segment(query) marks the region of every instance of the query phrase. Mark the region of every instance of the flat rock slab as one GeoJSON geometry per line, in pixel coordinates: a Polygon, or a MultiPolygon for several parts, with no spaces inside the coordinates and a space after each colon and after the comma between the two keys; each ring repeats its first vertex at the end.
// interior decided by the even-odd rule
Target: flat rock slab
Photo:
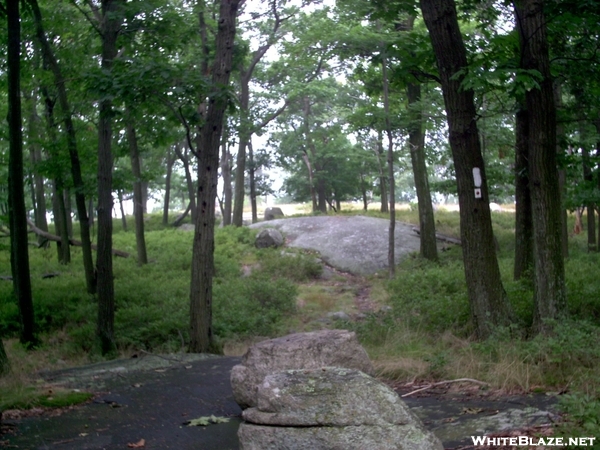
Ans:
{"type": "MultiPolygon", "coordinates": [[[[284,233],[288,246],[318,251],[326,263],[342,271],[364,275],[372,274],[388,267],[388,248],[389,220],[360,216],[313,216],[305,217],[280,219],[254,224],[250,228],[273,227],[284,233]]],[[[420,238],[412,231],[413,225],[396,223],[395,232],[395,257],[396,263],[411,253],[420,251],[420,238]]]]}

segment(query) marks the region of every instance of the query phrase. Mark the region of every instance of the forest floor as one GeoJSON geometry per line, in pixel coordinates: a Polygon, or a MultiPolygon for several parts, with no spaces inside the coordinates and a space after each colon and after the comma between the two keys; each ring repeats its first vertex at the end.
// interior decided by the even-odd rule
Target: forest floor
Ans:
{"type": "MultiPolygon", "coordinates": [[[[194,354],[154,355],[142,352],[128,358],[57,371],[39,373],[40,381],[50,389],[57,386],[88,391],[94,394],[93,400],[85,404],[58,410],[8,411],[4,413],[3,433],[0,437],[0,447],[23,449],[122,449],[126,448],[227,450],[238,448],[237,432],[241,411],[233,399],[229,378],[230,371],[251,342],[228,343],[224,350],[227,357],[194,354]],[[205,426],[189,426],[189,421],[206,417],[209,424],[205,426]],[[230,419],[222,423],[211,423],[210,417],[230,419]]],[[[483,389],[479,385],[468,383],[435,385],[404,398],[408,405],[443,442],[446,449],[474,449],[471,436],[493,435],[500,436],[538,436],[553,432],[550,424],[557,420],[555,412],[556,398],[542,394],[515,395],[483,389]]],[[[368,314],[385,314],[387,306],[386,292],[375,279],[381,275],[350,273],[345,266],[333,267],[337,259],[325,256],[326,263],[321,278],[299,286],[298,307],[301,312],[289,325],[289,332],[341,327],[345,321],[360,321],[368,314]]],[[[331,249],[342,249],[349,235],[334,236],[317,229],[323,218],[313,217],[312,229],[325,240],[303,247],[322,250],[327,243],[331,249]]],[[[417,383],[396,383],[387,381],[402,396],[428,385],[417,383]]],[[[366,239],[378,236],[387,256],[387,235],[378,228],[359,232],[366,239]]],[[[297,227],[296,234],[284,229],[289,243],[306,242],[306,234],[297,227]]],[[[374,243],[362,243],[354,254],[357,259],[373,253],[374,243]]],[[[405,233],[415,235],[407,226],[405,233]]]]}

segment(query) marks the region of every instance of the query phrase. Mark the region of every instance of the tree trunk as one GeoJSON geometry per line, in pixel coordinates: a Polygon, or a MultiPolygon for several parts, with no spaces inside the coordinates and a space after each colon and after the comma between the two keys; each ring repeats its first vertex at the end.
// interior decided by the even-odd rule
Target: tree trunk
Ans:
{"type": "Polygon", "coordinates": [[[257,205],[256,195],[255,167],[254,154],[253,150],[252,141],[250,140],[248,147],[248,159],[249,190],[251,204],[252,222],[253,224],[258,222],[257,205]]]}
{"type": "Polygon", "coordinates": [[[7,66],[8,90],[8,126],[9,144],[8,181],[9,195],[8,199],[11,249],[11,265],[14,294],[18,302],[21,326],[20,335],[20,342],[29,348],[37,345],[38,341],[35,335],[35,324],[32,293],[31,288],[25,202],[23,152],[22,120],[20,91],[20,37],[21,33],[20,26],[19,1],[7,1],[6,6],[6,12],[8,31],[7,66]]]}
{"type": "Polygon", "coordinates": [[[236,161],[235,184],[232,224],[239,227],[243,225],[243,212],[245,196],[246,151],[251,135],[250,127],[251,127],[249,116],[249,79],[246,72],[242,71],[240,103],[240,120],[239,143],[236,161]]]}
{"type": "Polygon", "coordinates": [[[221,171],[224,185],[223,192],[223,225],[226,226],[231,225],[232,221],[232,184],[231,161],[231,156],[228,145],[228,140],[224,138],[222,142],[221,171]]]}
{"type": "MultiPolygon", "coordinates": [[[[7,355],[1,337],[0,339],[0,377],[6,375],[10,372],[11,368],[10,362],[7,355]]],[[[0,411],[0,423],[1,421],[1,417],[2,411],[0,411]]]]}
{"type": "Polygon", "coordinates": [[[385,213],[389,212],[389,205],[387,191],[387,187],[386,182],[387,178],[385,174],[384,164],[382,163],[383,153],[384,155],[383,139],[381,131],[378,131],[377,149],[375,153],[376,153],[378,165],[379,173],[380,197],[381,203],[380,212],[385,213]]]}
{"type": "Polygon", "coordinates": [[[177,155],[182,163],[184,167],[184,171],[185,175],[189,201],[192,223],[195,223],[196,215],[197,211],[196,194],[196,188],[191,174],[188,150],[186,150],[184,154],[181,147],[178,143],[175,147],[175,151],[177,155]]]}
{"type": "Polygon", "coordinates": [[[408,109],[411,116],[411,121],[409,127],[409,143],[414,180],[417,194],[420,229],[420,253],[423,258],[434,261],[438,259],[434,214],[428,180],[424,140],[425,138],[422,127],[423,121],[422,109],[420,104],[421,98],[421,86],[418,84],[409,83],[407,87],[408,109]]]}
{"type": "MultiPolygon", "coordinates": [[[[190,295],[190,352],[208,352],[212,346],[212,285],[214,270],[214,241],[215,203],[218,181],[219,150],[227,99],[221,92],[211,95],[205,122],[201,129],[197,138],[200,157],[198,167],[198,210],[195,225],[190,295]]],[[[215,58],[212,71],[212,85],[221,89],[225,88],[229,85],[236,28],[237,11],[240,0],[221,0],[217,34],[215,58]]]]}
{"type": "MultiPolygon", "coordinates": [[[[317,151],[311,136],[309,120],[311,112],[311,107],[309,98],[305,96],[303,99],[303,126],[305,134],[306,146],[309,149],[313,162],[312,164],[306,149],[304,152],[304,159],[309,171],[309,177],[310,189],[312,200],[312,212],[314,213],[321,209],[320,200],[317,192],[320,174],[316,166],[317,151]]],[[[323,212],[326,212],[326,203],[323,212]]]]}
{"type": "MultiPolygon", "coordinates": [[[[97,243],[98,248],[96,261],[97,277],[98,311],[97,332],[101,351],[103,355],[115,352],[114,327],[115,303],[112,252],[112,211],[113,207],[112,184],[113,157],[112,152],[112,126],[113,106],[112,99],[106,95],[99,103],[98,146],[98,167],[97,171],[98,185],[98,194],[97,213],[98,231],[97,243]]],[[[102,22],[101,26],[102,44],[102,55],[101,66],[103,71],[108,74],[112,72],[114,60],[117,55],[117,48],[116,43],[121,21],[121,10],[125,5],[125,0],[102,0],[102,22]]]]}
{"type": "Polygon", "coordinates": [[[73,236],[73,219],[72,210],[71,197],[69,189],[65,188],[63,192],[66,215],[66,223],[68,236],[71,237],[73,236]]]}
{"type": "MultiPolygon", "coordinates": [[[[28,127],[30,153],[30,157],[32,165],[33,174],[34,204],[34,215],[36,226],[44,231],[48,231],[48,225],[46,215],[47,209],[45,195],[44,178],[37,168],[43,162],[42,151],[39,141],[40,137],[40,124],[41,120],[36,111],[37,101],[37,95],[33,95],[31,99],[32,104],[29,116],[28,127]]],[[[42,238],[38,238],[38,244],[43,245],[42,238]]]]}
{"type": "Polygon", "coordinates": [[[314,165],[317,173],[317,185],[316,190],[318,203],[317,204],[317,210],[323,213],[327,213],[327,196],[325,180],[323,177],[323,169],[318,165],[314,165]]]}
{"type": "MultiPolygon", "coordinates": [[[[96,276],[93,263],[91,246],[90,223],[86,209],[83,178],[82,177],[74,125],[66,91],[65,82],[62,72],[55,56],[46,38],[43,26],[42,17],[36,0],[27,0],[31,5],[36,25],[36,34],[42,48],[44,63],[53,72],[54,82],[58,92],[58,97],[62,112],[67,138],[67,144],[71,166],[71,173],[75,190],[75,197],[80,227],[80,235],[82,243],[82,249],[84,269],[86,280],[86,287],[89,294],[96,294],[96,276]]],[[[107,0],[102,0],[103,7],[107,0]]]]}
{"type": "Polygon", "coordinates": [[[516,203],[515,226],[515,243],[514,280],[518,280],[525,276],[531,278],[533,274],[531,270],[533,267],[533,221],[531,199],[529,185],[528,157],[529,149],[528,115],[525,107],[520,107],[516,114],[516,122],[515,126],[516,132],[515,155],[515,197],[516,203]]]}
{"type": "Polygon", "coordinates": [[[303,159],[307,168],[308,175],[309,181],[309,187],[311,196],[312,204],[312,211],[314,214],[317,210],[317,195],[316,193],[312,166],[308,154],[305,150],[303,154],[303,159]]]}
{"type": "Polygon", "coordinates": [[[117,190],[117,195],[118,199],[121,218],[123,231],[127,232],[127,221],[123,203],[123,192],[122,188],[117,190]]]}
{"type": "Polygon", "coordinates": [[[507,325],[511,322],[512,312],[502,284],[497,260],[492,227],[486,176],[477,127],[473,91],[462,87],[464,76],[459,74],[467,65],[466,50],[458,24],[455,2],[451,0],[419,0],[425,22],[429,31],[440,75],[449,129],[449,139],[454,161],[460,210],[461,237],[466,280],[471,309],[471,315],[476,335],[480,340],[490,336],[495,326],[507,325]]]}
{"type": "Polygon", "coordinates": [[[133,200],[134,204],[134,209],[135,231],[136,237],[137,259],[138,267],[148,263],[145,238],[144,221],[144,205],[143,184],[138,143],[135,129],[131,121],[130,113],[128,111],[127,133],[127,137],[129,145],[132,171],[134,179],[134,196],[133,200]]]}
{"type": "MultiPolygon", "coordinates": [[[[580,129],[580,139],[583,144],[582,149],[583,177],[587,187],[591,188],[593,186],[594,176],[590,157],[590,153],[587,147],[586,140],[587,135],[584,124],[580,129]]],[[[596,252],[597,250],[595,214],[595,204],[591,201],[586,204],[587,218],[587,236],[588,252],[596,252]]]]}
{"type": "Polygon", "coordinates": [[[389,193],[389,211],[390,215],[388,237],[388,273],[391,280],[395,275],[395,227],[396,223],[395,204],[395,184],[394,169],[393,136],[390,120],[389,103],[389,82],[387,72],[387,59],[384,52],[382,52],[382,71],[384,110],[385,114],[385,124],[388,141],[387,159],[388,167],[389,193]]]}
{"type": "Polygon", "coordinates": [[[66,226],[66,211],[64,203],[64,199],[62,185],[62,180],[58,176],[53,185],[53,195],[52,199],[53,203],[53,210],[55,233],[61,237],[61,242],[57,242],[57,253],[59,264],[69,264],[71,260],[69,245],[63,245],[62,242],[68,242],[68,230],[66,226]]]}
{"type": "Polygon", "coordinates": [[[526,94],[529,134],[529,174],[533,216],[534,250],[534,330],[543,332],[547,327],[546,319],[559,319],[566,311],[566,299],[564,265],[562,249],[561,224],[561,194],[559,186],[556,156],[556,122],[552,80],[550,70],[545,18],[543,12],[543,2],[539,0],[522,0],[515,3],[515,16],[521,44],[521,68],[538,71],[543,78],[538,89],[531,89],[526,94]]]}
{"type": "MultiPolygon", "coordinates": [[[[563,258],[568,258],[569,254],[568,239],[569,232],[568,229],[568,211],[564,204],[564,200],[566,196],[567,178],[566,170],[563,168],[558,168],[558,184],[561,197],[561,245],[563,258]]],[[[556,122],[556,129],[555,133],[556,149],[557,155],[565,154],[565,151],[562,144],[565,139],[565,135],[564,124],[556,122]]],[[[562,91],[560,83],[557,78],[553,83],[552,82],[555,111],[559,109],[562,105],[562,91]]]]}
{"type": "Polygon", "coordinates": [[[162,222],[163,226],[167,226],[169,218],[169,211],[171,188],[171,180],[175,156],[171,156],[171,148],[169,148],[166,161],[167,165],[167,171],[165,181],[165,190],[163,212],[163,217],[162,222]]]}
{"type": "MultiPolygon", "coordinates": [[[[596,132],[598,136],[596,143],[596,153],[595,151],[596,158],[600,159],[600,116],[593,122],[596,129],[596,132]]],[[[597,167],[596,174],[596,186],[600,191],[600,172],[597,167]]],[[[600,251],[600,224],[598,227],[598,234],[597,241],[599,245],[597,246],[597,250],[600,251]]],[[[599,212],[600,215],[600,211],[599,212]]]]}

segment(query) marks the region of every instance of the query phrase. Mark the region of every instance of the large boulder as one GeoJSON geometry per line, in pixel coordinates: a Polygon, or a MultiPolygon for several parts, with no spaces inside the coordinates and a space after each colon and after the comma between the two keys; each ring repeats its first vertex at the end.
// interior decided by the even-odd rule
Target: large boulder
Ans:
{"type": "Polygon", "coordinates": [[[257,248],[278,247],[283,245],[284,241],[283,237],[280,231],[274,228],[266,228],[260,232],[257,236],[255,241],[255,245],[257,248]]]}
{"type": "Polygon", "coordinates": [[[410,450],[443,450],[441,442],[431,433],[425,430],[417,417],[412,414],[406,405],[394,391],[384,384],[358,370],[335,367],[324,367],[317,369],[289,370],[267,375],[257,391],[258,406],[243,411],[245,423],[241,424],[238,434],[241,450],[322,450],[347,449],[410,450]]]}
{"type": "Polygon", "coordinates": [[[265,209],[264,215],[264,219],[265,221],[278,219],[284,217],[284,214],[280,207],[269,207],[265,209]]]}
{"type": "Polygon", "coordinates": [[[231,380],[234,398],[242,408],[258,406],[257,394],[258,386],[262,384],[266,376],[280,371],[294,369],[316,369],[333,366],[345,368],[356,369],[368,374],[373,374],[373,367],[364,348],[358,342],[355,333],[345,330],[322,330],[314,332],[299,333],[261,342],[251,347],[243,357],[241,363],[232,369],[231,380]]]}

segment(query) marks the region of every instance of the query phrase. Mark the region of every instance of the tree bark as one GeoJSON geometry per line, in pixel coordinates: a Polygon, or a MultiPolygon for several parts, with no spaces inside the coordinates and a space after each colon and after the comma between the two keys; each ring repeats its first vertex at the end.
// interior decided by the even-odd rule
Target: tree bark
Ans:
{"type": "Polygon", "coordinates": [[[387,59],[385,55],[385,51],[382,51],[382,71],[384,110],[385,114],[385,124],[388,141],[387,159],[388,167],[389,199],[389,211],[390,215],[388,237],[388,273],[391,280],[395,275],[395,227],[396,223],[395,204],[395,187],[394,166],[393,135],[390,122],[389,99],[389,82],[387,72],[387,59]]]}
{"type": "Polygon", "coordinates": [[[525,107],[520,107],[516,113],[515,126],[516,131],[515,156],[515,197],[516,203],[515,226],[515,249],[514,270],[513,274],[514,280],[518,280],[525,276],[531,278],[533,274],[531,270],[533,267],[533,221],[529,181],[528,158],[529,160],[529,146],[528,115],[525,107]]]}
{"type": "MultiPolygon", "coordinates": [[[[218,180],[219,150],[227,99],[219,92],[210,98],[205,122],[198,136],[199,149],[198,182],[198,209],[194,235],[190,298],[190,352],[208,352],[212,346],[212,285],[214,270],[214,240],[215,204],[218,180]]],[[[220,88],[228,86],[232,67],[233,50],[236,31],[236,17],[240,0],[221,0],[216,41],[216,50],[212,73],[212,85],[220,88]]]]}
{"type": "Polygon", "coordinates": [[[385,173],[384,164],[382,163],[382,159],[384,152],[383,141],[383,137],[381,131],[378,131],[377,147],[376,154],[378,165],[379,173],[380,195],[381,204],[380,208],[380,212],[385,213],[389,213],[389,205],[387,191],[387,178],[385,173]]]}
{"type": "MultiPolygon", "coordinates": [[[[7,355],[1,337],[0,340],[0,377],[2,377],[6,375],[10,372],[11,368],[10,362],[7,355]]],[[[0,411],[0,423],[1,421],[1,417],[2,411],[0,411]]]]}
{"type": "Polygon", "coordinates": [[[529,134],[529,171],[532,206],[534,242],[534,331],[545,331],[548,326],[547,319],[557,319],[566,313],[566,299],[564,265],[562,245],[561,194],[559,187],[556,154],[556,115],[552,81],[550,71],[548,44],[546,36],[546,23],[543,11],[543,0],[522,0],[514,3],[517,27],[519,31],[521,47],[521,68],[538,71],[542,77],[539,89],[531,89],[526,94],[529,134]]]}
{"type": "Polygon", "coordinates": [[[239,227],[243,225],[243,213],[245,194],[246,151],[251,135],[250,129],[251,125],[249,115],[249,83],[251,75],[248,71],[242,71],[241,76],[240,115],[240,123],[238,152],[236,159],[235,184],[232,225],[239,227]]]}
{"type": "Polygon", "coordinates": [[[409,143],[413,174],[417,194],[419,215],[420,233],[420,253],[423,258],[434,261],[438,259],[434,214],[428,180],[424,140],[425,136],[423,132],[423,117],[420,103],[421,99],[421,87],[419,84],[409,83],[407,87],[408,108],[411,119],[409,127],[409,143]]]}
{"type": "Polygon", "coordinates": [[[11,252],[11,265],[14,294],[18,302],[21,326],[20,333],[20,342],[29,348],[35,346],[38,342],[35,332],[35,324],[32,293],[31,288],[26,218],[25,197],[23,182],[24,178],[23,153],[22,118],[20,91],[20,54],[21,34],[20,25],[19,2],[9,0],[6,4],[6,11],[8,34],[7,62],[8,94],[8,123],[9,145],[8,183],[9,193],[8,201],[9,213],[11,252]]]}
{"type": "Polygon", "coordinates": [[[129,145],[132,171],[134,179],[134,199],[133,197],[137,256],[137,261],[139,267],[148,263],[145,236],[143,183],[141,169],[139,150],[135,128],[133,125],[130,113],[128,111],[127,132],[127,137],[129,145]]]}
{"type": "Polygon", "coordinates": [[[250,140],[248,144],[248,165],[249,187],[249,191],[251,206],[251,212],[252,220],[251,218],[253,224],[258,222],[256,191],[255,168],[254,152],[253,151],[252,141],[250,140]]]}
{"type": "MultiPolygon", "coordinates": [[[[223,225],[226,226],[231,225],[232,221],[232,203],[233,199],[231,165],[231,155],[229,151],[228,142],[224,135],[222,142],[221,171],[224,185],[223,196],[223,225]]],[[[224,133],[225,136],[228,133],[224,133]]]]}
{"type": "MultiPolygon", "coordinates": [[[[96,262],[98,309],[97,332],[100,344],[100,348],[103,355],[110,354],[116,350],[114,338],[114,323],[115,305],[112,251],[112,211],[113,207],[112,184],[113,157],[112,152],[112,129],[113,103],[110,96],[106,96],[99,102],[98,147],[98,167],[97,171],[98,185],[97,219],[98,247],[96,262]]],[[[101,67],[105,73],[111,74],[117,53],[117,47],[116,43],[121,21],[121,10],[125,5],[125,0],[102,0],[102,21],[101,25],[102,43],[102,52],[101,67]]]]}
{"type": "Polygon", "coordinates": [[[468,66],[465,47],[458,23],[455,2],[451,0],[419,0],[426,25],[429,31],[440,75],[449,129],[449,139],[455,167],[460,210],[461,237],[466,280],[471,310],[471,315],[476,335],[480,340],[490,336],[495,326],[507,325],[511,322],[512,312],[501,281],[492,228],[487,181],[477,127],[473,91],[461,86],[464,76],[460,72],[468,66]]]}
{"type": "MultiPolygon", "coordinates": [[[[78,151],[75,129],[66,91],[65,82],[61,69],[44,32],[43,23],[37,0],[27,0],[32,8],[36,26],[36,34],[42,49],[44,64],[52,71],[54,78],[54,83],[57,89],[59,102],[62,112],[67,138],[67,144],[71,166],[71,173],[75,190],[76,205],[80,226],[80,236],[83,244],[82,248],[83,260],[86,282],[87,293],[96,294],[96,276],[93,263],[91,247],[90,222],[86,208],[84,185],[78,151]]],[[[64,223],[68,226],[68,222],[64,223]]]]}

